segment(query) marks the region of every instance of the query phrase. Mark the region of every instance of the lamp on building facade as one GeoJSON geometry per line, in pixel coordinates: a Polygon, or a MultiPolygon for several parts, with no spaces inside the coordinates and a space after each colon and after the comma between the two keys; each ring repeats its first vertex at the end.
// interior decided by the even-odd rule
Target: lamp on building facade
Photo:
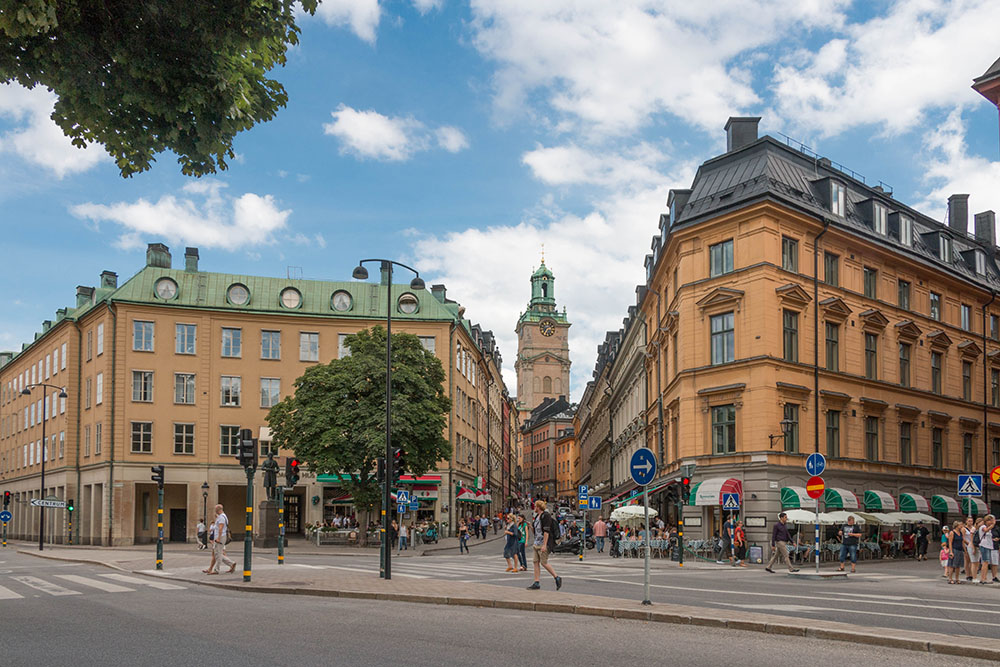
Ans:
{"type": "Polygon", "coordinates": [[[775,440],[780,440],[784,441],[794,423],[794,422],[786,418],[781,420],[780,424],[782,433],[780,434],[768,434],[769,442],[769,449],[773,447],[775,440]]]}

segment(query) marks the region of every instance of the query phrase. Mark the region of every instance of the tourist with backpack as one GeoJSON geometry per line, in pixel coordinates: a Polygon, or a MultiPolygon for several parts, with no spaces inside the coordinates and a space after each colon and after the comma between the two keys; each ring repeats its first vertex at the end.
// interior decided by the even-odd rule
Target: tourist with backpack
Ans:
{"type": "Polygon", "coordinates": [[[984,523],[983,519],[977,519],[974,524],[972,517],[967,517],[963,533],[963,540],[966,553],[966,562],[965,566],[966,576],[966,581],[973,581],[978,573],[981,558],[980,549],[980,540],[979,529],[984,523]]]}
{"type": "Polygon", "coordinates": [[[987,584],[987,572],[992,571],[992,577],[990,583],[998,583],[998,566],[1000,559],[998,552],[1000,545],[1000,531],[992,514],[984,516],[984,522],[978,531],[981,562],[980,569],[980,584],[987,584]]]}
{"type": "Polygon", "coordinates": [[[236,568],[236,562],[226,556],[225,546],[230,540],[229,520],[224,512],[222,503],[215,506],[215,512],[213,552],[214,563],[211,570],[206,574],[218,576],[221,564],[230,565],[229,569],[227,573],[233,573],[236,568]]]}
{"type": "Polygon", "coordinates": [[[532,590],[540,589],[540,571],[543,567],[554,579],[557,591],[561,588],[562,580],[548,562],[549,555],[555,547],[559,528],[557,522],[546,510],[546,502],[538,499],[535,503],[534,522],[534,540],[533,544],[534,556],[534,581],[527,589],[532,590]]]}

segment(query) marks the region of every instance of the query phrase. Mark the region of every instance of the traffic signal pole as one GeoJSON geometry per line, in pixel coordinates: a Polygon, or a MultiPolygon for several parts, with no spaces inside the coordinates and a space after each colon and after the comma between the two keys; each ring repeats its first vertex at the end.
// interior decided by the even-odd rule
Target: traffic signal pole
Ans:
{"type": "Polygon", "coordinates": [[[284,487],[279,485],[277,489],[278,515],[278,565],[284,565],[284,537],[285,533],[284,518],[284,487]]]}
{"type": "MultiPolygon", "coordinates": [[[[246,517],[244,543],[244,559],[243,582],[251,582],[251,574],[253,514],[253,484],[255,468],[248,466],[246,469],[247,482],[246,491],[246,517]]],[[[256,439],[253,444],[256,448],[256,439]]]]}
{"type": "Polygon", "coordinates": [[[163,570],[163,498],[164,496],[162,484],[158,486],[158,496],[157,525],[158,533],[156,553],[156,570],[163,570]]]}

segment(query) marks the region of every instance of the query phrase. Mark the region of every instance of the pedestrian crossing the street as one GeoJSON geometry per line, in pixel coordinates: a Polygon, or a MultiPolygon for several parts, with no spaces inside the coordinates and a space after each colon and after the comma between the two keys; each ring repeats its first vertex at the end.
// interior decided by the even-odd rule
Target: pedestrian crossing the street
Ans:
{"type": "Polygon", "coordinates": [[[49,596],[54,597],[76,596],[95,593],[131,593],[144,588],[159,590],[184,590],[186,586],[155,580],[136,577],[115,573],[109,573],[93,576],[66,574],[59,574],[46,578],[25,575],[17,576],[0,577],[0,601],[49,596]]]}

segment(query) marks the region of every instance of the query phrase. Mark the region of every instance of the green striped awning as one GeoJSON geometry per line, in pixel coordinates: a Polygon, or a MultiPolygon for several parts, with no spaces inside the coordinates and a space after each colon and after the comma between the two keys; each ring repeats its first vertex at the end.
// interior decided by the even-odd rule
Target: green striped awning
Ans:
{"type": "Polygon", "coordinates": [[[808,496],[804,487],[783,487],[780,491],[782,509],[816,509],[816,500],[808,496]]]}
{"type": "Polygon", "coordinates": [[[840,488],[827,488],[824,493],[823,498],[824,505],[827,510],[839,509],[846,510],[857,510],[861,508],[856,494],[848,490],[840,488]]]}
{"type": "Polygon", "coordinates": [[[866,510],[878,512],[893,512],[897,510],[896,501],[890,494],[882,491],[872,490],[865,490],[863,501],[866,510]]]}
{"type": "Polygon", "coordinates": [[[916,512],[921,513],[926,513],[931,511],[929,502],[924,496],[913,493],[903,493],[899,495],[899,507],[901,512],[905,512],[912,513],[916,512]]]}
{"type": "Polygon", "coordinates": [[[690,506],[695,506],[696,504],[697,491],[700,486],[703,482],[699,482],[691,484],[690,488],[690,492],[689,499],[687,504],[690,506]]]}
{"type": "Polygon", "coordinates": [[[931,510],[936,513],[940,513],[960,515],[962,512],[957,502],[953,497],[942,495],[934,495],[931,499],[931,510]]]}
{"type": "Polygon", "coordinates": [[[961,499],[962,510],[962,514],[966,516],[985,516],[988,512],[987,506],[981,499],[968,497],[961,499]]]}

